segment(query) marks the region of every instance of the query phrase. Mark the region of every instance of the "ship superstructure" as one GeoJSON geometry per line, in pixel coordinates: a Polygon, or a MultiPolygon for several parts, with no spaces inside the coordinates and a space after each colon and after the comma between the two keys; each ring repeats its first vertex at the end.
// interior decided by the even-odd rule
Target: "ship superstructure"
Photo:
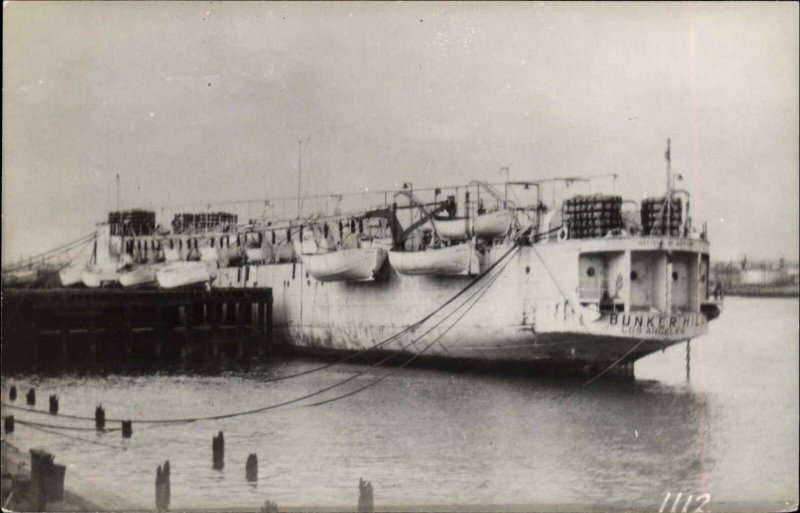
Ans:
{"type": "Polygon", "coordinates": [[[671,175],[665,196],[635,202],[592,190],[600,179],[616,183],[616,176],[511,181],[495,184],[476,181],[457,186],[416,189],[408,182],[394,191],[309,197],[298,201],[263,201],[260,213],[247,204],[248,212],[188,212],[177,209],[172,220],[156,225],[155,215],[114,213],[98,232],[94,262],[82,274],[87,286],[129,286],[271,287],[274,299],[274,330],[276,342],[310,351],[361,351],[369,349],[456,360],[534,363],[587,370],[631,363],[650,353],[704,334],[721,309],[709,291],[709,245],[705,229],[695,226],[689,214],[689,193],[674,190],[671,175]],[[581,194],[572,193],[579,184],[591,188],[581,194]]]}

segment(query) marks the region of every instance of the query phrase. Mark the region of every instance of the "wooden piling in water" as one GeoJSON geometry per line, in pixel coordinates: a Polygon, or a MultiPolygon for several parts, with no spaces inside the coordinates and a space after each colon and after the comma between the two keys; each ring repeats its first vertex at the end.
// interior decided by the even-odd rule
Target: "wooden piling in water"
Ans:
{"type": "Polygon", "coordinates": [[[36,397],[35,390],[34,388],[30,388],[26,396],[26,401],[27,405],[29,405],[34,406],[36,402],[36,397]]]}
{"type": "Polygon", "coordinates": [[[168,510],[171,499],[170,476],[170,464],[167,459],[163,466],[159,465],[156,470],[155,495],[156,508],[159,512],[168,510]]]}
{"type": "Polygon", "coordinates": [[[212,438],[212,468],[215,470],[222,470],[224,466],[224,436],[222,431],[220,431],[217,436],[212,438]]]}
{"type": "Polygon", "coordinates": [[[245,475],[246,473],[246,480],[249,482],[256,482],[258,479],[258,461],[257,454],[253,453],[248,455],[246,462],[245,475]]]}
{"type": "Polygon", "coordinates": [[[8,434],[14,432],[15,426],[15,419],[13,415],[9,415],[5,417],[4,418],[4,432],[8,434]]]}
{"type": "Polygon", "coordinates": [[[103,431],[105,427],[105,412],[102,406],[98,405],[95,411],[95,426],[97,431],[103,431]]]}
{"type": "Polygon", "coordinates": [[[360,478],[359,483],[358,513],[373,513],[374,511],[373,489],[371,483],[360,478]]]}
{"type": "Polygon", "coordinates": [[[17,391],[16,386],[12,385],[10,388],[9,393],[9,398],[11,401],[15,401],[17,397],[17,391]]]}
{"type": "Polygon", "coordinates": [[[132,421],[130,420],[124,420],[121,425],[122,427],[122,434],[123,438],[131,438],[133,430],[132,429],[132,421]]]}
{"type": "Polygon", "coordinates": [[[31,481],[33,494],[37,510],[44,511],[46,507],[47,502],[59,502],[64,500],[64,482],[66,466],[54,463],[54,455],[38,449],[30,449],[31,461],[31,481]]]}
{"type": "Polygon", "coordinates": [[[57,395],[50,395],[49,398],[49,413],[52,414],[57,414],[59,409],[59,400],[57,395]]]}

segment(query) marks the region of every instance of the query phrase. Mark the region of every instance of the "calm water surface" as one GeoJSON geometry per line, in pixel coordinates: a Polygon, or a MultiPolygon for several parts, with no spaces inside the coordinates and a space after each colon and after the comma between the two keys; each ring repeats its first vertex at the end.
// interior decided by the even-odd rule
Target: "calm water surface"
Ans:
{"type": "MultiPolygon", "coordinates": [[[[97,487],[124,497],[128,506],[153,507],[155,467],[169,458],[172,469],[172,507],[256,507],[268,498],[283,507],[314,505],[354,508],[360,476],[373,481],[376,506],[439,504],[496,505],[596,504],[657,510],[666,493],[711,493],[711,506],[721,502],[798,501],[798,300],[727,298],[722,317],[712,324],[712,334],[691,343],[691,382],[685,380],[685,345],[675,346],[636,363],[636,383],[596,383],[580,389],[580,383],[517,377],[482,376],[418,369],[401,369],[379,385],[345,400],[318,407],[291,407],[239,418],[168,426],[134,425],[134,438],[123,441],[119,433],[70,432],[71,436],[127,447],[124,451],[49,434],[21,425],[7,438],[20,448],[44,447],[57,455],[57,461],[68,465],[67,485],[80,491],[97,487]],[[211,436],[221,429],[226,435],[225,469],[211,470],[211,436]],[[260,480],[256,486],[244,482],[244,462],[251,451],[258,454],[260,480]]],[[[193,417],[247,409],[303,395],[348,377],[365,367],[347,364],[286,382],[264,383],[263,378],[318,366],[317,362],[295,361],[240,374],[217,376],[3,377],[3,398],[15,382],[22,398],[29,385],[37,387],[38,409],[46,408],[49,393],[59,393],[61,413],[93,416],[95,405],[102,403],[109,418],[193,417]]],[[[93,424],[5,409],[19,419],[84,426],[93,424]]],[[[356,388],[387,372],[380,368],[322,396],[327,397],[356,388]]]]}

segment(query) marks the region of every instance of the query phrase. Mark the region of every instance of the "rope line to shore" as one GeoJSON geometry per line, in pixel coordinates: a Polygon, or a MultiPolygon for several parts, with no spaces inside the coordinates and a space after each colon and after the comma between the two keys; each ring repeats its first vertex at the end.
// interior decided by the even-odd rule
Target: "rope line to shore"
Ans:
{"type": "MultiPolygon", "coordinates": [[[[217,420],[255,414],[300,402],[319,395],[355,379],[395,357],[398,352],[392,352],[373,365],[347,378],[329,386],[302,396],[285,401],[253,409],[218,415],[169,419],[105,419],[109,422],[120,422],[124,420],[130,420],[134,423],[143,424],[169,424],[188,423],[206,420],[217,420]]],[[[405,350],[412,345],[438,327],[457,312],[473,298],[489,287],[510,262],[510,258],[492,279],[484,284],[469,297],[441,320],[401,349],[405,350]]],[[[505,254],[449,301],[439,307],[434,314],[427,316],[425,320],[429,319],[436,313],[440,311],[493,270],[506,258],[520,247],[515,243],[505,254]]],[[[9,404],[4,402],[2,406],[19,410],[42,414],[46,414],[46,412],[9,404]]],[[[95,421],[92,417],[65,414],[59,414],[64,418],[87,421],[95,421]]],[[[413,325],[400,333],[406,332],[417,325],[413,325]]]]}
{"type": "Polygon", "coordinates": [[[115,449],[119,449],[123,451],[127,451],[127,447],[125,446],[90,440],[70,435],[53,430],[29,424],[23,421],[17,421],[22,425],[26,425],[26,426],[39,431],[86,443],[115,449]]]}
{"type": "MultiPolygon", "coordinates": [[[[428,350],[453,328],[481,299],[503,272],[510,261],[509,259],[494,277],[493,276],[483,289],[475,293],[467,300],[471,299],[480,292],[480,294],[470,306],[448,327],[426,346],[420,352],[416,353],[403,363],[380,377],[365,385],[347,393],[331,398],[306,405],[303,407],[313,407],[320,406],[350,397],[370,388],[380,383],[408,365],[428,350]]],[[[459,307],[460,309],[466,302],[459,307]]]]}

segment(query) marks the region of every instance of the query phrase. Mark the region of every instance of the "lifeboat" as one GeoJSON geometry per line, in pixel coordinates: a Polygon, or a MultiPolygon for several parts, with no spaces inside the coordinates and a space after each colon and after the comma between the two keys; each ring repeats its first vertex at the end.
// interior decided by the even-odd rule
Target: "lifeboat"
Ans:
{"type": "Polygon", "coordinates": [[[93,266],[83,271],[81,275],[81,278],[84,285],[89,288],[97,288],[105,286],[111,286],[118,283],[119,275],[116,266],[93,266]]]}
{"type": "Polygon", "coordinates": [[[449,218],[435,219],[435,224],[436,230],[440,238],[448,240],[455,239],[462,239],[468,237],[468,219],[463,217],[459,218],[449,218]]]}
{"type": "Polygon", "coordinates": [[[159,287],[163,289],[171,289],[192,286],[206,283],[210,281],[211,277],[207,265],[203,262],[174,262],[157,271],[156,278],[159,287]]]}
{"type": "Polygon", "coordinates": [[[462,239],[474,235],[487,238],[494,238],[499,237],[505,234],[510,226],[513,213],[508,210],[503,209],[479,215],[470,220],[464,217],[454,218],[436,218],[434,221],[437,233],[443,239],[462,239]],[[471,224],[472,233],[469,233],[469,228],[468,224],[471,224]]]}
{"type": "Polygon", "coordinates": [[[20,270],[9,272],[3,276],[4,280],[3,281],[11,285],[17,285],[21,286],[28,285],[33,285],[38,279],[38,269],[26,269],[24,270],[20,270]]]}
{"type": "Polygon", "coordinates": [[[377,247],[347,249],[321,254],[303,256],[303,263],[307,272],[316,279],[323,282],[338,281],[364,281],[373,280],[387,257],[387,253],[384,249],[377,247]]]}
{"type": "Polygon", "coordinates": [[[169,263],[162,268],[156,271],[156,280],[159,286],[164,289],[170,289],[200,285],[210,282],[216,276],[216,272],[219,265],[219,253],[214,247],[205,247],[200,249],[201,261],[197,261],[185,262],[181,261],[169,263]]]}
{"type": "Polygon", "coordinates": [[[82,284],[82,274],[84,270],[84,266],[67,266],[59,271],[59,278],[60,282],[63,287],[69,287],[82,284]]]}
{"type": "Polygon", "coordinates": [[[144,265],[136,265],[124,271],[119,274],[119,281],[122,286],[127,288],[157,283],[156,275],[159,268],[163,267],[163,265],[154,265],[146,264],[144,265]]]}
{"type": "Polygon", "coordinates": [[[512,220],[512,211],[502,209],[496,211],[476,216],[474,220],[473,228],[475,235],[482,237],[493,238],[502,236],[507,232],[512,220]]]}
{"type": "Polygon", "coordinates": [[[479,260],[471,244],[462,244],[453,246],[414,252],[390,251],[388,257],[391,265],[398,273],[408,275],[463,275],[476,274],[479,269],[479,260]]]}

